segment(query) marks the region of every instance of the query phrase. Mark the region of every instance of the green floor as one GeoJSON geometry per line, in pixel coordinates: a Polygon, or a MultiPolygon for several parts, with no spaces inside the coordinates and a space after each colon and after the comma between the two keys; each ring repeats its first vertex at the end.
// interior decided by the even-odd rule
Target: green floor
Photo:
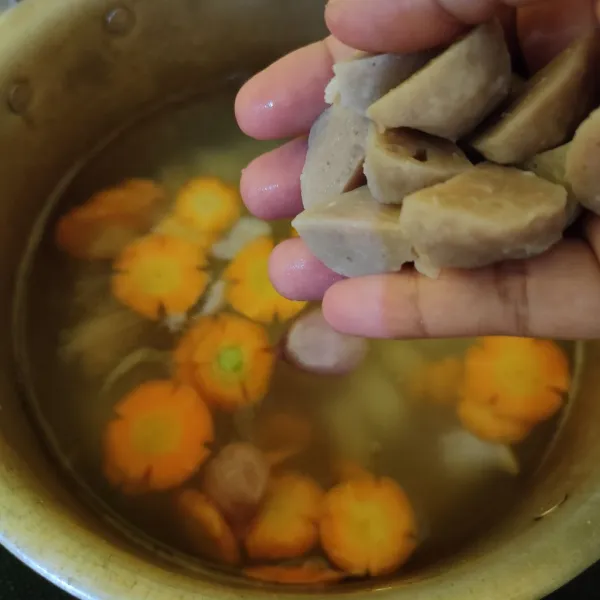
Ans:
{"type": "MultiPolygon", "coordinates": [[[[69,600],[70,596],[60,591],[24,566],[6,552],[0,549],[0,600],[69,600]]],[[[579,578],[546,600],[598,600],[600,596],[600,562],[579,578]]]]}

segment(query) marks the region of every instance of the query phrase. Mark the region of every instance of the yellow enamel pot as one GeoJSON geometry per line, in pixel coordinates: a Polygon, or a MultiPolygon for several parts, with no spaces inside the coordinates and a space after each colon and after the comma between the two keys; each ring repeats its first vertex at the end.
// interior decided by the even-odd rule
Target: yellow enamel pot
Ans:
{"type": "MultiPolygon", "coordinates": [[[[12,303],[16,272],[37,215],[68,172],[85,157],[87,151],[142,113],[172,97],[186,97],[207,88],[213,81],[241,72],[254,72],[291,49],[324,36],[322,0],[26,0],[0,16],[0,323],[3,334],[0,338],[0,543],[48,578],[81,598],[116,600],[206,600],[262,599],[278,591],[207,571],[190,571],[126,538],[73,495],[68,482],[46,455],[26,413],[16,380],[12,352],[12,303]]],[[[456,552],[451,560],[429,566],[378,591],[378,598],[400,600],[533,600],[553,591],[600,558],[600,369],[600,343],[588,344],[578,397],[543,467],[538,471],[515,511],[474,546],[456,552]]],[[[330,594],[367,596],[373,589],[334,587],[330,594]]]]}

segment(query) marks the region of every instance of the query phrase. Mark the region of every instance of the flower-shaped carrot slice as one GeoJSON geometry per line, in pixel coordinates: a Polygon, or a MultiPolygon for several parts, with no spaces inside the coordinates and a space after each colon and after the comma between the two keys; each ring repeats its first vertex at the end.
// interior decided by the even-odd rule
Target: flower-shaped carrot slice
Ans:
{"type": "Polygon", "coordinates": [[[263,327],[236,315],[223,313],[215,317],[201,317],[181,340],[175,351],[174,359],[177,379],[195,386],[208,401],[221,409],[233,411],[241,406],[255,404],[261,401],[268,391],[273,371],[275,356],[270,346],[267,333],[263,327]]]}
{"type": "Polygon", "coordinates": [[[332,467],[332,473],[337,482],[342,483],[355,480],[366,479],[372,479],[373,475],[362,465],[357,461],[341,458],[333,460],[332,467]]]}
{"type": "Polygon", "coordinates": [[[569,366],[566,356],[556,344],[550,341],[513,337],[485,337],[467,351],[465,362],[465,376],[462,400],[466,402],[472,402],[492,405],[497,415],[534,424],[547,419],[554,415],[561,407],[570,384],[569,366]]]}
{"type": "Polygon", "coordinates": [[[298,558],[309,552],[318,543],[318,522],[322,508],[323,492],[314,480],[300,474],[290,472],[272,479],[261,509],[249,530],[245,542],[248,555],[253,559],[272,560],[298,558]]]}
{"type": "Polygon", "coordinates": [[[216,234],[210,232],[200,231],[189,226],[184,223],[176,216],[170,214],[161,220],[154,228],[154,232],[162,234],[171,237],[178,238],[195,245],[206,254],[216,240],[216,234]]]}
{"type": "Polygon", "coordinates": [[[190,229],[210,234],[217,234],[227,229],[234,224],[241,214],[241,200],[238,192],[235,188],[224,183],[217,178],[201,177],[188,182],[179,192],[175,204],[174,215],[181,224],[190,229]]]}
{"type": "Polygon", "coordinates": [[[132,494],[165,490],[178,486],[191,477],[210,454],[205,445],[213,441],[213,422],[210,412],[193,388],[168,381],[156,380],[141,385],[122,400],[115,408],[117,417],[109,423],[104,435],[104,468],[106,477],[113,486],[122,488],[124,492],[132,494]]]}
{"type": "Polygon", "coordinates": [[[300,565],[291,566],[281,565],[265,565],[249,567],[244,570],[244,574],[249,578],[268,583],[272,583],[294,585],[310,585],[335,583],[345,578],[345,574],[327,567],[314,561],[309,560],[300,565]]]}
{"type": "Polygon", "coordinates": [[[256,444],[265,454],[270,465],[276,466],[301,453],[309,447],[313,437],[313,425],[310,420],[301,414],[289,412],[277,412],[265,416],[259,422],[256,433],[256,444]]]}
{"type": "Polygon", "coordinates": [[[414,371],[409,381],[409,391],[413,396],[438,405],[450,405],[455,403],[458,399],[464,376],[464,363],[456,357],[448,357],[443,359],[431,362],[425,362],[414,371]]]}
{"type": "Polygon", "coordinates": [[[375,576],[391,573],[405,563],[412,554],[416,546],[416,519],[410,503],[402,489],[391,479],[364,478],[350,481],[339,485],[330,490],[325,497],[323,516],[320,527],[321,541],[324,551],[333,564],[350,574],[358,576],[370,575],[375,576]]]}
{"type": "Polygon", "coordinates": [[[186,313],[198,300],[206,288],[210,277],[200,269],[206,265],[206,258],[195,245],[180,239],[159,234],[154,234],[145,237],[127,246],[114,264],[115,272],[112,279],[112,294],[122,303],[149,319],[156,320],[165,315],[169,316],[186,313]]]}
{"type": "Polygon", "coordinates": [[[483,403],[463,401],[458,405],[457,414],[464,428],[480,439],[491,442],[511,445],[523,441],[531,432],[533,424],[528,422],[498,415],[495,411],[493,406],[483,403]]]}
{"type": "Polygon", "coordinates": [[[57,246],[76,258],[88,260],[114,258],[125,246],[150,228],[158,212],[166,202],[166,192],[157,184],[148,180],[131,179],[118,186],[99,192],[84,204],[73,209],[59,220],[55,233],[57,246]]]}
{"type": "Polygon", "coordinates": [[[280,295],[273,286],[269,278],[268,265],[269,257],[274,247],[274,243],[271,237],[261,237],[246,245],[243,249],[230,264],[225,271],[223,277],[228,283],[227,298],[231,306],[237,311],[253,320],[269,323],[276,317],[281,321],[285,321],[295,316],[304,309],[307,303],[288,300],[280,295]]]}
{"type": "Polygon", "coordinates": [[[207,555],[219,561],[229,565],[237,565],[240,561],[240,552],[237,540],[229,526],[219,511],[205,495],[194,490],[185,490],[177,497],[177,509],[182,519],[186,536],[194,548],[198,553],[207,555]]]}

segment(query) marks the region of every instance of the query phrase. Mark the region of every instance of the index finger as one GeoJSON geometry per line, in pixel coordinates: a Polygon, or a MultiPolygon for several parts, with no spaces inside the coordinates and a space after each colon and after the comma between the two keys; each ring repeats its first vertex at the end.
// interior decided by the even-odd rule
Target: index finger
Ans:
{"type": "Polygon", "coordinates": [[[332,67],[335,62],[348,56],[355,51],[331,37],[319,42],[306,46],[283,57],[256,75],[241,88],[235,101],[235,111],[239,127],[248,135],[257,139],[279,139],[298,136],[308,132],[312,124],[325,108],[324,89],[333,75],[332,67]]]}
{"type": "Polygon", "coordinates": [[[344,43],[364,51],[377,53],[386,52],[413,52],[427,49],[450,42],[468,26],[482,23],[493,17],[502,6],[518,6],[543,1],[537,0],[447,0],[330,0],[326,9],[326,22],[333,35],[344,43]]]}
{"type": "MultiPolygon", "coordinates": [[[[330,0],[326,10],[326,19],[333,36],[290,53],[259,73],[243,86],[238,95],[235,108],[239,126],[247,135],[259,139],[281,139],[306,134],[319,114],[325,109],[324,90],[333,75],[332,64],[350,56],[355,48],[375,53],[388,52],[413,52],[451,41],[467,26],[488,20],[502,4],[497,0],[330,0]]],[[[521,4],[536,0],[507,0],[506,4],[521,4]]]]}

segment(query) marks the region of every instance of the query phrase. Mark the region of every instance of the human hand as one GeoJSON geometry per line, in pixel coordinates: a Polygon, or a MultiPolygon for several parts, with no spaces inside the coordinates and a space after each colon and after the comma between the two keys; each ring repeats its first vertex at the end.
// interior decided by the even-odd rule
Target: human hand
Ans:
{"type": "MultiPolygon", "coordinates": [[[[584,226],[586,239],[566,239],[545,254],[530,260],[510,262],[472,271],[444,271],[437,280],[428,279],[408,268],[400,273],[345,279],[329,270],[310,253],[300,238],[286,240],[275,249],[270,262],[271,280],[280,293],[293,300],[323,300],[323,313],[332,326],[342,332],[367,337],[405,338],[510,335],[567,339],[600,338],[600,218],[587,215],[584,226]]],[[[241,192],[250,211],[265,219],[292,218],[302,210],[299,179],[306,153],[306,135],[317,116],[325,109],[324,88],[332,76],[332,63],[350,55],[355,48],[372,52],[413,52],[450,41],[468,26],[485,21],[501,7],[499,0],[330,0],[326,10],[326,22],[333,36],[294,52],[259,73],[242,88],[236,101],[236,115],[243,132],[258,139],[297,138],[252,162],[242,175],[241,192]]],[[[557,0],[562,3],[561,29],[574,37],[580,24],[591,19],[592,0],[571,1],[566,12],[564,0],[557,0]]],[[[538,39],[536,53],[555,52],[554,39],[538,39]]],[[[531,4],[531,0],[505,0],[504,7],[531,4]]],[[[554,1],[540,0],[538,6],[554,1]]]]}

